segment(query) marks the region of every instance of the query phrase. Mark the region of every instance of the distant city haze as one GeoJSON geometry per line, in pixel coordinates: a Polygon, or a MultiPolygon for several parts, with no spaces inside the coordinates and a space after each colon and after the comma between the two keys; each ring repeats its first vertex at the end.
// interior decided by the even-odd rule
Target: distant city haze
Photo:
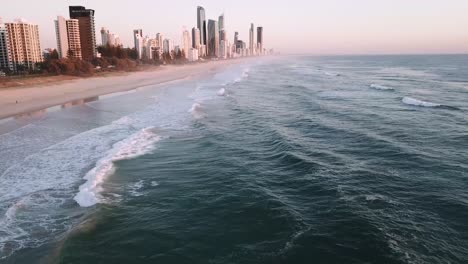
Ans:
{"type": "MultiPolygon", "coordinates": [[[[229,40],[234,40],[234,32],[238,31],[240,40],[248,42],[250,23],[264,27],[265,46],[287,54],[413,54],[436,53],[468,53],[468,0],[462,0],[332,0],[323,1],[300,0],[279,1],[265,0],[243,0],[231,1],[209,0],[200,1],[184,0],[161,1],[147,0],[132,1],[126,0],[104,0],[94,1],[78,0],[74,1],[52,0],[33,1],[29,0],[18,0],[2,2],[0,16],[5,23],[20,17],[39,25],[42,48],[56,48],[54,21],[58,15],[69,17],[68,5],[82,5],[95,11],[96,33],[99,37],[99,31],[103,26],[120,36],[124,46],[133,47],[133,29],[143,29],[143,35],[153,37],[159,32],[180,44],[184,27],[188,30],[196,26],[196,10],[198,5],[205,7],[207,19],[217,19],[220,14],[225,13],[225,22],[229,40]]],[[[101,44],[98,36],[96,44],[101,44]]]]}

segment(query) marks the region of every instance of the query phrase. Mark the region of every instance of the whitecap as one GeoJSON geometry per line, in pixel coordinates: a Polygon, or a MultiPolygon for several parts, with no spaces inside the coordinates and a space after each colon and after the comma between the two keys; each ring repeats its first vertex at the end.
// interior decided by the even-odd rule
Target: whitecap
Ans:
{"type": "Polygon", "coordinates": [[[198,119],[203,118],[203,108],[201,104],[199,103],[194,103],[189,111],[192,114],[194,118],[198,119]]]}
{"type": "Polygon", "coordinates": [[[218,96],[225,96],[226,92],[225,88],[221,88],[217,93],[218,96]]]}
{"type": "Polygon", "coordinates": [[[402,100],[403,103],[409,105],[419,106],[426,107],[439,107],[442,105],[430,102],[423,101],[409,97],[404,97],[402,100]]]}
{"type": "Polygon", "coordinates": [[[325,72],[325,75],[335,77],[341,76],[340,75],[339,73],[325,72]]]}
{"type": "Polygon", "coordinates": [[[153,187],[159,186],[159,183],[155,181],[152,181],[151,184],[152,188],[153,187]]]}
{"type": "Polygon", "coordinates": [[[138,197],[143,195],[143,193],[139,192],[144,186],[144,181],[142,180],[140,180],[129,187],[129,192],[131,196],[138,197]]]}
{"type": "Polygon", "coordinates": [[[395,89],[387,86],[376,84],[371,84],[370,87],[371,88],[378,90],[393,90],[395,89]]]}
{"type": "Polygon", "coordinates": [[[101,159],[97,162],[95,167],[85,175],[84,179],[88,181],[79,187],[79,191],[73,199],[82,207],[89,207],[101,202],[101,198],[102,184],[109,175],[113,173],[115,169],[114,164],[117,161],[131,159],[148,153],[154,149],[154,144],[161,139],[160,137],[152,132],[150,128],[146,128],[134,134],[128,138],[114,144],[112,149],[107,152],[104,158],[101,159]]]}

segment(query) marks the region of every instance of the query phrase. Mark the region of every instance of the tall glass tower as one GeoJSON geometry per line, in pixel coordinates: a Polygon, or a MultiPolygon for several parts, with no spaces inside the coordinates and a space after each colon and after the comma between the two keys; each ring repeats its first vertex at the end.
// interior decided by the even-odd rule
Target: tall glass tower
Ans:
{"type": "Polygon", "coordinates": [[[219,57],[219,46],[220,42],[219,35],[219,31],[218,22],[214,20],[209,20],[208,23],[208,55],[211,57],[219,57]]]}
{"type": "Polygon", "coordinates": [[[200,31],[200,44],[202,45],[206,45],[207,43],[207,30],[205,10],[203,7],[199,6],[197,8],[197,27],[200,31]]]}

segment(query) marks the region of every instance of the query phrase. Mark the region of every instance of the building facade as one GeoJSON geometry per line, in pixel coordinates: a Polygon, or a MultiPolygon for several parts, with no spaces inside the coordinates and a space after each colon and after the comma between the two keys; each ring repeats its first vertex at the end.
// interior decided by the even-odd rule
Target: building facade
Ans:
{"type": "Polygon", "coordinates": [[[219,35],[219,31],[218,22],[214,20],[209,20],[208,23],[208,43],[207,47],[208,51],[208,56],[216,58],[219,57],[219,46],[220,42],[219,35]]]}
{"type": "Polygon", "coordinates": [[[5,25],[0,22],[0,71],[12,71],[13,69],[13,64],[11,56],[10,46],[8,34],[8,31],[5,25]]]}
{"type": "Polygon", "coordinates": [[[194,27],[193,29],[192,27],[192,48],[194,48],[199,49],[200,45],[200,31],[199,29],[194,27]]]}
{"type": "Polygon", "coordinates": [[[250,55],[255,55],[255,41],[254,37],[255,35],[254,28],[254,24],[252,23],[250,28],[249,35],[249,45],[250,55]]]}
{"type": "Polygon", "coordinates": [[[77,19],[79,24],[80,43],[81,47],[82,58],[89,61],[96,57],[97,53],[96,41],[95,30],[95,23],[94,19],[95,11],[91,9],[87,9],[82,6],[70,6],[69,9],[71,19],[77,19]]]}
{"type": "Polygon", "coordinates": [[[183,33],[183,46],[184,56],[187,60],[189,57],[189,50],[191,47],[192,42],[190,34],[188,30],[184,30],[183,33]]]}
{"type": "Polygon", "coordinates": [[[59,15],[55,21],[56,36],[57,44],[57,51],[60,58],[71,58],[82,59],[81,46],[79,26],[79,21],[76,19],[71,19],[67,20],[59,15]]]}
{"type": "Polygon", "coordinates": [[[39,30],[38,25],[30,24],[23,20],[19,19],[12,23],[5,23],[8,32],[8,36],[10,49],[11,59],[13,66],[13,70],[20,70],[19,68],[21,67],[25,69],[36,69],[36,63],[43,62],[43,56],[40,45],[39,36],[39,30]]]}
{"type": "Polygon", "coordinates": [[[205,10],[203,7],[199,6],[197,8],[197,27],[200,31],[200,45],[207,45],[207,28],[206,19],[205,10]]]}
{"type": "Polygon", "coordinates": [[[258,54],[263,54],[263,27],[257,27],[257,44],[258,54]]]}
{"type": "Polygon", "coordinates": [[[68,51],[66,56],[71,58],[82,59],[81,40],[80,36],[79,21],[76,19],[70,19],[66,21],[67,32],[68,44],[68,51]]]}
{"type": "Polygon", "coordinates": [[[136,51],[138,59],[141,59],[143,55],[143,40],[142,29],[137,29],[133,31],[134,41],[134,47],[136,51]]]}
{"type": "Polygon", "coordinates": [[[54,21],[55,25],[56,35],[57,46],[57,50],[59,58],[62,58],[67,57],[69,47],[68,46],[68,38],[66,18],[59,16],[58,15],[57,20],[54,21]]]}

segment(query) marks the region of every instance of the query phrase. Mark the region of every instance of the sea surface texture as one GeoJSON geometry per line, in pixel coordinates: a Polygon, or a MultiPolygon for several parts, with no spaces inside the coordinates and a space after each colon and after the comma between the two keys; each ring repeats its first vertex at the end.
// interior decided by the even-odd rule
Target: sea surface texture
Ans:
{"type": "Polygon", "coordinates": [[[297,56],[249,60],[199,78],[182,80],[163,85],[142,87],[134,91],[85,100],[0,121],[0,263],[328,263],[468,263],[468,56],[399,56],[315,57],[297,56]]]}

